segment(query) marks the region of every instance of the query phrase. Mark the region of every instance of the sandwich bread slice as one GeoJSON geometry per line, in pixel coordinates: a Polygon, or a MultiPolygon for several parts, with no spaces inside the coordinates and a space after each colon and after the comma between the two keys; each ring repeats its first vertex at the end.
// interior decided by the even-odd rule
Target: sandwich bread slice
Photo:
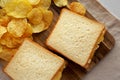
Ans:
{"type": "Polygon", "coordinates": [[[34,42],[30,40],[26,39],[25,40],[18,50],[15,55],[9,63],[5,68],[4,70],[8,75],[9,76],[14,80],[60,80],[60,78],[62,74],[62,72],[65,66],[65,60],[60,57],[47,50],[34,42]]]}
{"type": "Polygon", "coordinates": [[[98,44],[104,39],[104,35],[106,31],[106,30],[103,24],[97,22],[87,18],[88,17],[82,16],[71,11],[67,9],[62,9],[60,16],[53,30],[48,38],[46,42],[46,45],[51,49],[56,51],[69,59],[83,67],[87,69],[95,52],[95,51],[98,47],[98,44]]]}

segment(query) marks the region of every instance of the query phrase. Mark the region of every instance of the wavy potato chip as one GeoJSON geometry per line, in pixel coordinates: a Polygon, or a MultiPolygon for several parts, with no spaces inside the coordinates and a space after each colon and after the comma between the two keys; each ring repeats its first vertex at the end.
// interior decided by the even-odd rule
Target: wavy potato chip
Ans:
{"type": "Polygon", "coordinates": [[[7,26],[11,19],[10,17],[6,15],[6,16],[1,17],[0,20],[0,25],[6,27],[7,27],[7,26]]]}
{"type": "Polygon", "coordinates": [[[53,12],[49,10],[42,9],[43,15],[43,20],[45,23],[45,28],[43,29],[47,29],[50,25],[53,19],[53,12]]]}
{"type": "Polygon", "coordinates": [[[28,26],[26,26],[26,29],[23,35],[22,34],[22,38],[24,38],[32,36],[33,30],[32,26],[28,23],[28,26]]]}
{"type": "Polygon", "coordinates": [[[10,0],[0,0],[0,7],[5,7],[6,3],[10,0]]]}
{"type": "Polygon", "coordinates": [[[7,29],[9,33],[15,37],[20,37],[25,33],[26,29],[29,25],[30,24],[28,24],[26,19],[12,19],[8,24],[7,29]]]}
{"type": "Polygon", "coordinates": [[[27,16],[28,12],[32,10],[32,5],[26,0],[12,0],[8,2],[7,2],[4,9],[6,10],[7,14],[7,15],[17,18],[25,18],[27,16]]]}
{"type": "Polygon", "coordinates": [[[11,35],[12,34],[6,33],[1,37],[0,42],[0,44],[5,46],[9,48],[14,48],[19,47],[22,42],[23,42],[24,38],[19,37],[21,38],[16,38],[11,35]]]}
{"type": "Polygon", "coordinates": [[[27,17],[30,23],[35,24],[35,25],[40,24],[40,23],[42,19],[43,15],[41,11],[42,10],[40,10],[37,8],[33,8],[27,15],[27,17]]]}
{"type": "Polygon", "coordinates": [[[42,0],[27,0],[29,1],[31,5],[36,5],[42,0]]]}
{"type": "Polygon", "coordinates": [[[6,13],[5,9],[0,9],[0,18],[4,17],[6,14],[6,13]]]}
{"type": "Polygon", "coordinates": [[[10,17],[7,16],[6,13],[5,9],[0,9],[0,25],[5,26],[7,26],[8,22],[10,21],[10,17]]]}
{"type": "Polygon", "coordinates": [[[37,25],[32,25],[33,31],[33,33],[38,33],[43,31],[45,26],[45,24],[42,20],[41,23],[37,25]]]}
{"type": "Polygon", "coordinates": [[[1,38],[7,31],[6,27],[0,26],[0,40],[1,38]]]}
{"type": "Polygon", "coordinates": [[[8,48],[4,46],[2,46],[2,51],[0,53],[0,58],[6,61],[11,61],[9,60],[13,57],[17,50],[17,48],[14,49],[8,48]]]}
{"type": "Polygon", "coordinates": [[[79,2],[72,2],[71,4],[67,6],[70,10],[75,12],[81,15],[85,15],[86,11],[86,8],[79,2]]]}
{"type": "Polygon", "coordinates": [[[53,0],[56,6],[59,7],[67,6],[68,4],[68,0],[53,0]]]}
{"type": "Polygon", "coordinates": [[[40,0],[40,2],[34,7],[40,7],[45,9],[49,9],[49,8],[51,4],[51,0],[40,0]]]}
{"type": "Polygon", "coordinates": [[[3,50],[2,45],[0,45],[0,54],[3,50]]]}

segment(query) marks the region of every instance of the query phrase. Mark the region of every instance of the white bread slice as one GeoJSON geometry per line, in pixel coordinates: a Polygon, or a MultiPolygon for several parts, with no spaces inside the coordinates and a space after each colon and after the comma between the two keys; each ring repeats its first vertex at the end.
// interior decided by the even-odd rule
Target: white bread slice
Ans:
{"type": "Polygon", "coordinates": [[[85,68],[88,68],[88,64],[90,63],[95,51],[97,46],[103,39],[100,38],[104,36],[106,30],[105,29],[104,25],[95,21],[89,19],[84,16],[82,16],[71,11],[66,9],[62,9],[60,16],[55,26],[55,27],[52,32],[48,38],[46,42],[46,44],[49,48],[54,50],[78,64],[85,68]]]}
{"type": "Polygon", "coordinates": [[[56,80],[53,78],[57,75],[60,75],[60,71],[61,67],[63,70],[64,63],[64,59],[63,59],[60,57],[56,55],[44,48],[40,46],[34,42],[27,39],[26,39],[21,46],[15,55],[9,63],[4,70],[4,72],[5,72],[14,80],[56,80]]]}

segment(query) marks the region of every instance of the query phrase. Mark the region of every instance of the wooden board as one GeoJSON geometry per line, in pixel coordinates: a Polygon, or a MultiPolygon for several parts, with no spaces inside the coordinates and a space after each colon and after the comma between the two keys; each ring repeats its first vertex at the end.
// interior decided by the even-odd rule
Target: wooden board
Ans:
{"type": "MultiPolygon", "coordinates": [[[[84,77],[87,73],[88,71],[92,70],[97,63],[99,63],[100,60],[104,58],[113,47],[115,42],[115,41],[111,34],[107,31],[105,35],[105,38],[103,42],[101,43],[100,44],[101,48],[100,46],[99,48],[96,52],[94,56],[91,65],[90,63],[90,68],[87,70],[86,70],[82,68],[78,65],[71,61],[65,58],[68,62],[69,63],[68,65],[63,72],[63,75],[61,80],[79,80],[84,77]]],[[[32,35],[34,36],[34,41],[35,41],[44,47],[47,48],[47,45],[46,47],[45,42],[47,38],[51,32],[59,16],[59,15],[61,8],[56,7],[53,3],[51,6],[51,9],[54,13],[54,18],[52,23],[48,30],[44,31],[44,32],[37,34],[32,35]]],[[[8,76],[7,78],[5,74],[1,73],[0,78],[0,80],[9,80],[9,79],[8,76]]],[[[94,18],[94,14],[91,15],[88,9],[86,16],[92,19],[96,20],[96,18],[94,18]]],[[[100,3],[99,5],[95,0],[89,0],[88,1],[87,3],[91,1],[91,2],[94,1],[93,2],[95,1],[97,5],[95,6],[99,6],[101,7],[100,3]]],[[[4,67],[4,62],[0,62],[1,67],[4,67]]],[[[86,3],[85,0],[78,0],[81,1],[83,4],[86,3]]],[[[71,3],[72,0],[71,0],[70,0],[71,3]]],[[[105,9],[103,8],[102,8],[103,10],[105,9]]],[[[60,55],[57,53],[56,53],[56,54],[60,55]]],[[[74,1],[76,0],[73,0],[74,1]]]]}

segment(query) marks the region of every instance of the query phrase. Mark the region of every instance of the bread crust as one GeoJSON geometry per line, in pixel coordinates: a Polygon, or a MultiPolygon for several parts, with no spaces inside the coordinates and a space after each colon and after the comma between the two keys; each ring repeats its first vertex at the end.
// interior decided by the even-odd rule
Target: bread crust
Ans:
{"type": "MultiPolygon", "coordinates": [[[[62,61],[62,64],[59,68],[55,73],[51,79],[52,80],[61,68],[62,67],[65,65],[65,60],[52,52],[44,48],[35,42],[28,38],[27,38],[22,42],[24,43],[25,40],[29,41],[35,45],[39,48],[41,48],[48,53],[62,61]]],[[[3,68],[3,72],[4,72],[13,80],[15,80],[6,72],[6,68],[9,64],[10,65],[11,62],[15,56],[15,54],[11,59],[9,63],[3,68]]],[[[19,47],[19,48],[22,47],[23,44],[19,47]]],[[[19,49],[18,49],[16,53],[17,53],[19,49]]]]}
{"type": "MultiPolygon", "coordinates": [[[[51,80],[54,80],[55,77],[59,72],[60,71],[62,70],[60,69],[64,67],[65,68],[67,64],[68,63],[64,61],[64,62],[60,68],[58,70],[51,80]]],[[[63,70],[64,70],[64,69],[63,68],[63,70]]]]}
{"type": "Polygon", "coordinates": [[[103,26],[100,27],[103,27],[103,31],[101,31],[101,32],[95,43],[91,53],[90,54],[88,59],[87,60],[86,64],[84,65],[82,65],[78,63],[72,59],[71,60],[68,56],[64,55],[66,53],[63,53],[57,50],[50,45],[48,44],[49,38],[50,38],[52,33],[56,27],[57,24],[60,19],[62,14],[64,11],[65,10],[69,11],[69,12],[74,14],[80,16],[80,15],[74,12],[64,8],[61,10],[61,12],[56,24],[55,24],[53,29],[47,39],[45,44],[49,47],[48,48],[63,55],[64,56],[74,62],[86,69],[90,68],[89,67],[89,64],[91,64],[87,62],[91,59],[92,59],[93,56],[95,51],[94,49],[96,46],[97,44],[98,46],[97,42],[102,34],[105,34],[106,30],[104,26],[104,25],[104,24],[102,24],[96,21],[91,19],[87,19],[89,18],[82,16],[88,20],[92,20],[92,22],[97,23],[101,24],[99,25],[103,25],[103,26]]]}
{"type": "Polygon", "coordinates": [[[94,48],[93,48],[91,53],[87,61],[87,62],[84,67],[86,69],[88,69],[90,64],[89,61],[90,59],[91,61],[93,57],[96,50],[95,49],[98,44],[97,43],[101,36],[101,35],[105,35],[106,31],[105,27],[104,29],[101,33],[94,46],[94,48]]]}

